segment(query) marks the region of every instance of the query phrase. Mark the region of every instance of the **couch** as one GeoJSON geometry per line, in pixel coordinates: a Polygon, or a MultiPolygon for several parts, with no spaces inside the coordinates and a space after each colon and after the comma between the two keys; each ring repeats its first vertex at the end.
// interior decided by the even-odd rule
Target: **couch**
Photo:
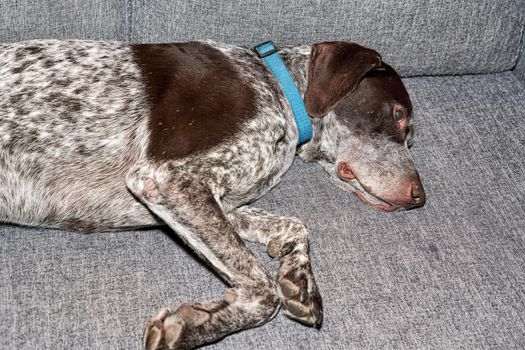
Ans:
{"type": "MultiPolygon", "coordinates": [[[[521,0],[382,0],[208,1],[200,0],[3,0],[0,4],[0,43],[39,38],[66,38],[147,42],[171,42],[203,38],[248,45],[271,39],[280,45],[330,40],[350,40],[375,49],[401,74],[413,101],[416,130],[415,141],[411,151],[427,192],[427,205],[416,210],[385,213],[363,205],[356,197],[335,187],[320,167],[297,159],[280,184],[253,205],[276,213],[296,216],[306,223],[312,235],[312,261],[324,302],[325,322],[320,331],[302,326],[280,314],[271,322],[257,328],[235,334],[205,349],[525,349],[525,36],[525,3],[521,0]]],[[[0,349],[140,349],[145,321],[162,307],[221,296],[226,286],[168,229],[86,234],[2,224],[0,228],[0,349]]],[[[265,255],[264,247],[248,244],[274,272],[278,264],[265,255]]]]}

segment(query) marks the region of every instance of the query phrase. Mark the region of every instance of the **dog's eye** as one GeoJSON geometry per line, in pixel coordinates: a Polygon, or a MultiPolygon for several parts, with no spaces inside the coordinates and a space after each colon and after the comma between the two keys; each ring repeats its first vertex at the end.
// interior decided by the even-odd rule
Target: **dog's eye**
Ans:
{"type": "Polygon", "coordinates": [[[399,106],[395,106],[394,109],[394,119],[398,122],[402,121],[406,117],[406,113],[404,109],[403,108],[399,106]]]}

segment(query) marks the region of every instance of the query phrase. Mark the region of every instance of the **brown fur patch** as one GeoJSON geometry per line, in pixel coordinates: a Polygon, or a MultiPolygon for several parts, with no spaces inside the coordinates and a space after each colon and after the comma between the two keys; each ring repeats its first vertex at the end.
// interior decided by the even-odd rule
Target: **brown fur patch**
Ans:
{"type": "Polygon", "coordinates": [[[392,140],[399,143],[404,143],[408,130],[400,128],[400,125],[395,121],[394,114],[393,105],[398,104],[404,107],[408,114],[407,119],[410,119],[412,112],[412,105],[408,94],[401,79],[395,70],[383,62],[381,68],[368,72],[356,88],[353,93],[343,99],[335,108],[337,118],[345,125],[351,129],[359,133],[368,135],[371,139],[375,138],[378,134],[386,135],[392,140]]]}
{"type": "Polygon", "coordinates": [[[189,43],[163,44],[144,44],[132,46],[135,58],[142,71],[152,107],[149,124],[151,133],[148,149],[149,156],[157,160],[162,160],[182,157],[208,149],[229,138],[237,132],[242,122],[254,114],[255,104],[253,90],[239,75],[230,61],[223,53],[204,43],[191,42],[189,43]]]}
{"type": "Polygon", "coordinates": [[[335,41],[314,44],[312,47],[310,63],[308,69],[308,85],[304,97],[305,106],[310,116],[315,117],[323,117],[339,103],[343,98],[351,93],[357,86],[366,73],[372,69],[380,66],[381,62],[381,56],[375,51],[350,42],[335,41]]]}

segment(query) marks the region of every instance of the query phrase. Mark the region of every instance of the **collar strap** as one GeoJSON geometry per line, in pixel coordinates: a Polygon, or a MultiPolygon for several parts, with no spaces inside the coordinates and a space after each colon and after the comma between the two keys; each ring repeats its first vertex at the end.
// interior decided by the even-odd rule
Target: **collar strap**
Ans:
{"type": "Polygon", "coordinates": [[[264,61],[281,86],[284,93],[290,105],[296,121],[299,136],[298,141],[299,145],[310,140],[312,137],[312,124],[308,115],[301,95],[295,83],[278,52],[279,50],[272,41],[266,41],[253,47],[253,51],[264,61]]]}

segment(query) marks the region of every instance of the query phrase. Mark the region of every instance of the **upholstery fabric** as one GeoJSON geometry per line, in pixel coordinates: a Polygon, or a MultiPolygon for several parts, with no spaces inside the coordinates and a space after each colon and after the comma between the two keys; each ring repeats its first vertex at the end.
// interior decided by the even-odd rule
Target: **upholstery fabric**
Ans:
{"type": "Polygon", "coordinates": [[[70,0],[66,1],[46,0],[2,0],[0,4],[0,41],[16,41],[35,38],[67,38],[121,40],[137,42],[164,41],[184,41],[192,39],[207,39],[249,45],[271,39],[280,44],[308,43],[326,40],[350,40],[374,48],[404,76],[418,75],[484,73],[508,70],[516,64],[522,29],[525,22],[525,2],[520,0],[503,0],[499,1],[439,0],[425,1],[405,0],[371,1],[363,0],[298,0],[294,1],[264,0],[239,1],[169,0],[70,0]]]}
{"type": "Polygon", "coordinates": [[[0,42],[11,42],[34,39],[78,39],[109,40],[128,41],[129,26],[128,15],[130,9],[130,3],[126,0],[0,0],[0,42]]]}
{"type": "Polygon", "coordinates": [[[404,76],[440,74],[485,73],[511,69],[516,62],[522,27],[525,22],[525,2],[518,0],[493,1],[443,0],[424,1],[404,0],[373,1],[361,0],[298,0],[294,1],[264,0],[237,2],[216,0],[212,1],[191,0],[187,1],[143,0],[133,0],[131,41],[173,41],[204,38],[249,45],[270,39],[280,44],[308,43],[327,40],[350,40],[375,49],[404,76]]]}
{"type": "Polygon", "coordinates": [[[516,66],[514,69],[514,71],[518,78],[519,79],[521,80],[524,85],[525,83],[525,27],[524,25],[523,30],[524,34],[523,34],[522,38],[520,55],[516,66]]]}
{"type": "MultiPolygon", "coordinates": [[[[277,213],[298,216],[311,230],[313,265],[324,300],[325,322],[321,332],[302,326],[279,314],[275,320],[259,328],[239,333],[205,349],[391,349],[525,348],[525,138],[525,88],[512,72],[478,76],[415,78],[405,80],[413,101],[416,121],[416,137],[412,152],[427,192],[427,206],[413,211],[386,213],[364,206],[352,194],[341,191],[327,181],[327,174],[318,166],[297,160],[280,185],[253,205],[277,213]]],[[[135,232],[83,234],[53,230],[19,228],[5,225],[0,230],[0,349],[141,349],[141,331],[147,318],[166,306],[175,307],[184,302],[222,296],[225,287],[206,267],[199,263],[167,229],[135,232]]],[[[249,244],[274,272],[278,265],[266,256],[263,247],[249,244]]]]}

